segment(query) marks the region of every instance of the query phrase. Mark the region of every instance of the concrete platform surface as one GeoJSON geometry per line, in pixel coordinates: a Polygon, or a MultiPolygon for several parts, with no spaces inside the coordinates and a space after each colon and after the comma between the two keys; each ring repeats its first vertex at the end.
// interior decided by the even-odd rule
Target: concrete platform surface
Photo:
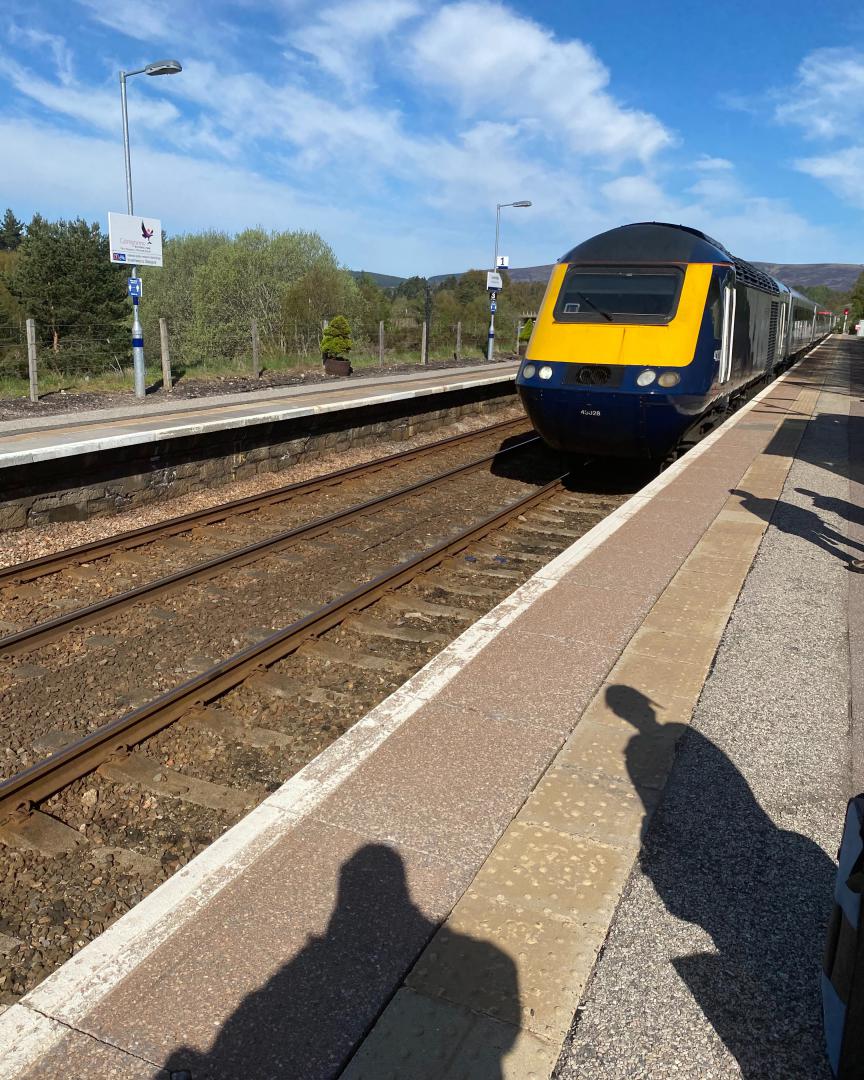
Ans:
{"type": "Polygon", "coordinates": [[[825,506],[842,515],[844,466],[839,455],[848,419],[844,364],[864,361],[861,343],[831,340],[537,574],[212,846],[0,1018],[0,1078],[81,1075],[185,1078],[283,1077],[411,1080],[576,1077],[734,1076],[749,1052],[764,1071],[743,1076],[816,1077],[818,954],[830,904],[828,839],[836,839],[849,779],[850,740],[837,719],[846,661],[836,599],[847,579],[839,564],[850,552],[823,521],[825,506]],[[812,484],[809,542],[773,523],[787,521],[784,491],[801,482],[812,484]],[[837,563],[821,576],[822,554],[837,563]]]}
{"type": "Polygon", "coordinates": [[[517,363],[495,363],[417,372],[271,389],[249,393],[180,400],[157,405],[123,407],[69,415],[0,422],[0,468],[174,438],[286,420],[335,411],[514,381],[518,367],[517,363]]]}

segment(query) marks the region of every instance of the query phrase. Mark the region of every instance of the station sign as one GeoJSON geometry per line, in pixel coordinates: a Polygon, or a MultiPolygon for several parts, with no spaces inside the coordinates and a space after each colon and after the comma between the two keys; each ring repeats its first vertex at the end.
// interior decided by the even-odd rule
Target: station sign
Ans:
{"type": "Polygon", "coordinates": [[[163,266],[161,220],[152,218],[108,212],[110,261],[114,264],[127,264],[133,266],[163,266]]]}
{"type": "Polygon", "coordinates": [[[500,273],[496,271],[487,272],[487,290],[500,290],[503,286],[503,281],[500,273]]]}
{"type": "Polygon", "coordinates": [[[129,277],[127,284],[127,289],[129,297],[137,298],[141,298],[143,291],[143,283],[141,277],[129,277]]]}

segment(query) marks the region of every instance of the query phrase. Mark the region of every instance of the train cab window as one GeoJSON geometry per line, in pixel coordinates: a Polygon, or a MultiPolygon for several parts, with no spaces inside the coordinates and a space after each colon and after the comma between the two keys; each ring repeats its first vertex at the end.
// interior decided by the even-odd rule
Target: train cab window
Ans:
{"type": "Polygon", "coordinates": [[[661,324],[668,322],[674,317],[684,277],[682,270],[676,267],[601,267],[569,266],[555,306],[554,319],[560,322],[613,322],[661,324]]]}

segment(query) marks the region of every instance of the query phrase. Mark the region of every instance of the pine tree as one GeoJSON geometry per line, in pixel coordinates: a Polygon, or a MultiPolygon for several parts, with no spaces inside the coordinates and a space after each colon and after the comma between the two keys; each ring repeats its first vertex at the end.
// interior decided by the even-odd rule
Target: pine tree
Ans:
{"type": "Polygon", "coordinates": [[[9,287],[27,316],[35,319],[40,336],[57,351],[64,334],[92,338],[103,336],[108,327],[116,325],[126,314],[124,278],[109,260],[108,241],[96,223],[89,225],[84,220],[49,222],[37,213],[28,226],[9,279],[9,287]]]}
{"type": "Polygon", "coordinates": [[[24,234],[24,224],[16,218],[11,208],[7,208],[0,224],[0,250],[12,251],[17,249],[22,242],[24,234]]]}

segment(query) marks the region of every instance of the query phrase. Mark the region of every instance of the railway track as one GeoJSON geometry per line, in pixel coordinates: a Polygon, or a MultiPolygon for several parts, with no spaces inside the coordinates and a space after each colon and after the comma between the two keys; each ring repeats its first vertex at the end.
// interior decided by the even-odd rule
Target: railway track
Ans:
{"type": "Polygon", "coordinates": [[[0,590],[17,586],[117,555],[135,551],[161,540],[175,538],[209,525],[279,507],[302,496],[329,488],[337,487],[456,449],[490,439],[503,438],[516,433],[533,434],[525,417],[518,417],[401,452],[295,483],[285,485],[264,493],[226,502],[214,507],[174,517],[146,526],[116,534],[104,539],[83,544],[8,567],[0,567],[0,590]]]}
{"type": "MultiPolygon", "coordinates": [[[[474,495],[469,516],[462,495],[447,520],[471,521],[461,529],[436,528],[412,542],[407,556],[334,589],[275,629],[105,722],[75,725],[75,695],[30,746],[30,763],[0,783],[0,842],[6,846],[5,868],[0,870],[0,1002],[14,1000],[194,855],[401,684],[468,625],[626,498],[628,491],[596,485],[593,491],[575,492],[560,468],[541,485],[507,480],[510,497],[490,509],[478,495],[484,471],[520,456],[519,447],[447,470],[450,484],[466,481],[474,495]]],[[[406,508],[434,489],[417,480],[403,496],[384,505],[406,508]]],[[[382,507],[355,516],[349,528],[372,520],[382,507]]],[[[388,550],[405,546],[392,527],[387,530],[388,550]]],[[[66,628],[58,642],[65,648],[82,631],[66,628]]],[[[36,655],[58,648],[56,640],[33,647],[36,655]]],[[[305,527],[326,530],[323,520],[305,527]]]]}
{"type": "MultiPolygon", "coordinates": [[[[403,501],[454,478],[468,475],[531,445],[540,445],[539,437],[527,432],[509,446],[432,476],[295,527],[202,561],[188,565],[178,571],[80,608],[74,608],[62,615],[0,638],[0,656],[7,658],[33,649],[61,637],[70,627],[80,628],[110,617],[139,602],[172,592],[192,582],[209,579],[230,569],[237,569],[255,562],[265,555],[275,553],[302,540],[310,540],[386,507],[403,501]]],[[[178,526],[167,523],[150,528],[160,531],[146,542],[176,534],[178,526]]],[[[61,565],[59,570],[71,565],[65,552],[47,560],[61,565]]],[[[194,518],[206,517],[207,523],[224,520],[225,515],[212,511],[194,518]]],[[[130,549],[115,542],[110,554],[130,549]]],[[[185,523],[184,529],[200,527],[200,521],[185,523]]],[[[93,546],[101,550],[107,545],[103,542],[93,546]]],[[[54,569],[44,571],[42,576],[58,572],[54,569]]],[[[87,562],[104,556],[89,555],[87,562]]],[[[397,463],[389,461],[384,467],[392,467],[397,463]]],[[[320,490],[320,485],[314,485],[310,490],[320,490]]],[[[282,499],[292,497],[283,493],[282,499]]]]}

